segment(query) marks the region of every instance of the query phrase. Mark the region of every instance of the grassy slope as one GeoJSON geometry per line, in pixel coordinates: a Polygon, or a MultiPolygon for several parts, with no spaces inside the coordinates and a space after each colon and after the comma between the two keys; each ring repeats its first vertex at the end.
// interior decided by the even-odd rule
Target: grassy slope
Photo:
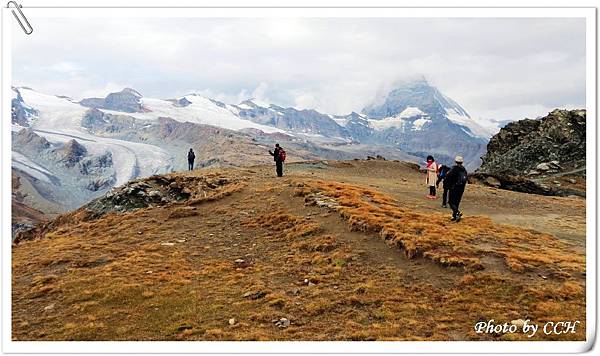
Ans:
{"type": "MultiPolygon", "coordinates": [[[[13,340],[448,340],[515,339],[523,335],[477,335],[472,331],[475,321],[491,319],[502,321],[531,317],[534,321],[585,319],[584,272],[585,200],[572,198],[540,197],[470,185],[465,196],[465,218],[459,225],[448,223],[449,212],[423,199],[422,177],[406,165],[390,162],[347,162],[343,163],[288,165],[288,176],[275,180],[271,167],[209,171],[240,182],[230,192],[211,199],[83,221],[75,214],[40,240],[22,242],[13,249],[13,340]],[[333,210],[313,205],[315,192],[335,203],[333,210]],[[292,321],[290,326],[281,330],[272,321],[284,317],[292,321]],[[524,227],[497,224],[508,221],[524,227]],[[477,212],[492,217],[469,216],[477,212]]],[[[578,332],[559,339],[584,339],[583,327],[578,332]]],[[[202,175],[205,170],[182,174],[202,175]]]]}

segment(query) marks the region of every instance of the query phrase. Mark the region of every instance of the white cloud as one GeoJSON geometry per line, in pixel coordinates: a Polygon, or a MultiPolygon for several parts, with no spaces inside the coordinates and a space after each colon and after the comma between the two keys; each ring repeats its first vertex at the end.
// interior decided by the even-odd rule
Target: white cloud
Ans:
{"type": "Polygon", "coordinates": [[[533,115],[532,111],[571,105],[585,106],[585,20],[558,18],[488,18],[474,19],[414,18],[398,19],[308,18],[286,19],[251,18],[181,19],[97,19],[41,19],[36,19],[37,32],[31,36],[14,35],[13,76],[15,85],[27,85],[43,91],[75,97],[120,89],[116,85],[127,84],[147,96],[170,98],[194,91],[232,104],[251,97],[283,106],[296,106],[336,114],[358,111],[388,89],[399,79],[422,74],[443,92],[457,101],[473,116],[514,119],[533,115]]]}

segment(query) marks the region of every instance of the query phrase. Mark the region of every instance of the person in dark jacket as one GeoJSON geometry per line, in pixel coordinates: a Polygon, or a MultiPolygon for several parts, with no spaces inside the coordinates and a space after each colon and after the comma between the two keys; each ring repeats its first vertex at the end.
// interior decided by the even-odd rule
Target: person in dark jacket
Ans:
{"type": "Polygon", "coordinates": [[[269,150],[269,154],[273,156],[276,164],[276,172],[278,177],[282,177],[283,175],[283,161],[281,158],[280,152],[282,149],[278,143],[277,143],[273,152],[269,150]]]}
{"type": "Polygon", "coordinates": [[[187,156],[188,162],[188,170],[193,170],[194,168],[195,153],[194,152],[192,148],[190,148],[190,149],[187,156]]]}
{"type": "Polygon", "coordinates": [[[436,183],[436,187],[439,187],[440,182],[443,182],[443,187],[442,204],[442,208],[447,208],[447,200],[449,189],[449,187],[445,179],[447,175],[451,168],[445,165],[442,165],[439,169],[437,182],[436,183]]]}
{"type": "Polygon", "coordinates": [[[445,177],[444,181],[449,188],[449,204],[452,211],[452,217],[451,221],[459,222],[463,214],[459,211],[459,207],[467,182],[467,172],[463,165],[463,158],[460,156],[456,156],[455,160],[455,164],[445,177]]]}

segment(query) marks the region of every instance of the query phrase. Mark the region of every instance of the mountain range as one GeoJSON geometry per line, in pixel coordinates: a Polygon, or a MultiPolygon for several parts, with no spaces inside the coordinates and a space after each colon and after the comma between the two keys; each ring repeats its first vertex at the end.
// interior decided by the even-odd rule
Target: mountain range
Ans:
{"type": "Polygon", "coordinates": [[[194,147],[197,157],[197,166],[236,166],[268,163],[271,159],[267,152],[277,141],[285,147],[290,161],[318,159],[348,159],[379,155],[387,158],[422,162],[426,155],[433,154],[439,162],[449,163],[456,154],[464,155],[468,168],[474,169],[479,166],[489,138],[498,128],[474,120],[458,103],[444,95],[424,79],[399,84],[384,97],[362,110],[345,115],[334,115],[265,103],[256,99],[249,99],[237,104],[229,104],[196,94],[170,99],[147,98],[134,89],[127,88],[102,98],[88,98],[76,101],[68,97],[42,93],[27,87],[13,87],[12,110],[12,170],[20,180],[20,194],[24,203],[44,212],[59,212],[72,209],[132,179],[184,169],[187,149],[194,147]]]}

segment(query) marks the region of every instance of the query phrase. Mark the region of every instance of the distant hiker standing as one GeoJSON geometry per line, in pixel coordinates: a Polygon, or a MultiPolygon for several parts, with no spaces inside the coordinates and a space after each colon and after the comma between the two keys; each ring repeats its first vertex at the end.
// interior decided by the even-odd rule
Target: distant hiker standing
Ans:
{"type": "Polygon", "coordinates": [[[430,154],[427,158],[427,168],[426,183],[429,187],[429,195],[427,195],[427,199],[436,199],[436,185],[438,169],[438,166],[433,157],[430,154]]]}
{"type": "Polygon", "coordinates": [[[451,221],[460,221],[462,214],[459,210],[459,206],[467,183],[468,177],[466,169],[463,166],[463,157],[457,155],[454,162],[456,163],[448,173],[445,179],[445,184],[447,184],[449,188],[449,204],[453,212],[451,221]]]}
{"type": "Polygon", "coordinates": [[[188,170],[193,170],[194,168],[195,153],[194,152],[192,148],[190,148],[190,149],[187,156],[188,160],[188,170]]]}
{"type": "Polygon", "coordinates": [[[285,161],[286,155],[285,151],[281,148],[279,144],[277,143],[273,152],[272,153],[269,149],[269,154],[273,156],[276,164],[276,170],[278,178],[283,176],[283,162],[285,161]]]}
{"type": "Polygon", "coordinates": [[[437,182],[436,183],[436,187],[439,187],[439,183],[443,181],[443,187],[442,206],[443,208],[447,208],[447,200],[449,189],[449,187],[445,178],[446,178],[447,174],[450,170],[450,167],[449,167],[445,165],[441,165],[439,169],[437,182]]]}

